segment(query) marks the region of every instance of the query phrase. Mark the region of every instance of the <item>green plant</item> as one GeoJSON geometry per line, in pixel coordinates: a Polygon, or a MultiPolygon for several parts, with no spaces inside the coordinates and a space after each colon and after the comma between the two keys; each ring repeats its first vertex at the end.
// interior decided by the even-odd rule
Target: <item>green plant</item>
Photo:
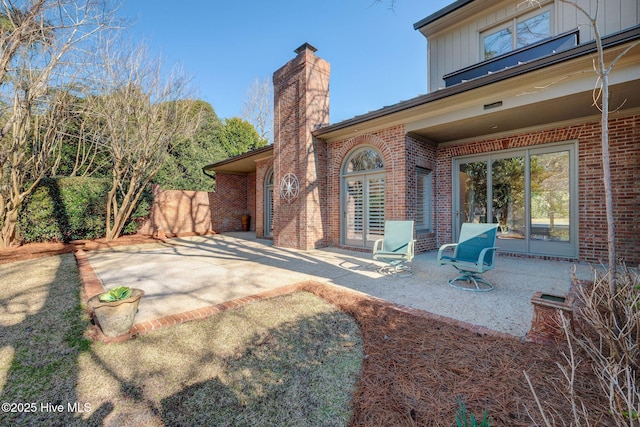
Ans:
{"type": "Polygon", "coordinates": [[[120,286],[110,290],[99,295],[99,302],[111,302],[123,300],[128,298],[131,296],[132,292],[131,288],[124,286],[120,286]]]}
{"type": "Polygon", "coordinates": [[[19,230],[25,242],[62,241],[66,242],[79,239],[93,239],[103,237],[104,233],[106,195],[108,191],[109,180],[99,178],[73,177],[71,178],[49,178],[43,179],[33,192],[25,200],[21,209],[19,219],[19,230]]]}
{"type": "Polygon", "coordinates": [[[456,425],[459,427],[490,427],[490,422],[487,410],[484,410],[482,420],[478,423],[473,413],[468,413],[467,407],[459,395],[458,397],[458,402],[459,406],[458,410],[456,414],[456,425]]]}

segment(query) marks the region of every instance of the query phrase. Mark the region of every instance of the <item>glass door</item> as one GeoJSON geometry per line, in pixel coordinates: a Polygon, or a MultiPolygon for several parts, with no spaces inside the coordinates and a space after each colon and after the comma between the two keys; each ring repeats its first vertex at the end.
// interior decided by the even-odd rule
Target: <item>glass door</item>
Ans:
{"type": "Polygon", "coordinates": [[[555,252],[563,252],[563,248],[570,247],[575,234],[571,212],[572,199],[571,194],[571,155],[570,150],[533,154],[531,158],[531,218],[530,237],[532,250],[537,252],[553,246],[555,252]]]}
{"type": "Polygon", "coordinates": [[[454,237],[457,241],[462,222],[495,223],[499,228],[497,245],[502,251],[573,257],[577,256],[577,206],[576,202],[577,182],[575,144],[564,144],[539,148],[496,153],[486,156],[454,160],[454,229],[454,237]]]}
{"type": "Polygon", "coordinates": [[[345,178],[344,220],[345,227],[344,236],[345,243],[350,245],[372,247],[374,242],[384,235],[385,185],[385,179],[384,174],[366,175],[345,178]]]}
{"type": "Polygon", "coordinates": [[[457,181],[458,195],[456,199],[457,205],[455,208],[455,238],[457,239],[462,223],[468,222],[473,223],[486,223],[488,210],[487,207],[487,160],[477,159],[479,160],[458,163],[457,172],[458,183],[457,181]]]}
{"type": "Polygon", "coordinates": [[[525,179],[525,159],[523,155],[502,158],[492,157],[491,168],[491,201],[492,223],[497,223],[499,226],[496,246],[500,246],[501,250],[523,252],[527,251],[526,242],[526,218],[525,211],[526,205],[525,200],[526,196],[525,179]]]}
{"type": "Polygon", "coordinates": [[[264,198],[264,235],[267,237],[273,237],[273,225],[274,203],[273,195],[274,187],[274,178],[273,169],[267,174],[267,178],[265,179],[264,198]]]}
{"type": "Polygon", "coordinates": [[[353,245],[361,245],[364,240],[364,183],[362,178],[349,178],[345,180],[346,191],[345,192],[345,200],[344,204],[345,208],[344,214],[345,218],[345,243],[353,245]]]}

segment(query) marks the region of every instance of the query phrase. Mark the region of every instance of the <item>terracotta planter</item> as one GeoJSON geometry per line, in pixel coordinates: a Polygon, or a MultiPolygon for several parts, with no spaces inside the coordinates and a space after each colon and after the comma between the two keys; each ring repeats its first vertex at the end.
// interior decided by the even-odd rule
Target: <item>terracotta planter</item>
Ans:
{"type": "Polygon", "coordinates": [[[242,231],[245,232],[250,230],[250,224],[251,218],[249,215],[245,214],[241,216],[242,231]]]}
{"type": "Polygon", "coordinates": [[[126,299],[112,302],[103,302],[99,301],[99,294],[89,299],[88,304],[92,309],[96,319],[104,335],[108,337],[117,337],[123,335],[128,334],[133,326],[135,315],[137,311],[140,299],[144,294],[143,290],[133,288],[131,297],[126,299]]]}

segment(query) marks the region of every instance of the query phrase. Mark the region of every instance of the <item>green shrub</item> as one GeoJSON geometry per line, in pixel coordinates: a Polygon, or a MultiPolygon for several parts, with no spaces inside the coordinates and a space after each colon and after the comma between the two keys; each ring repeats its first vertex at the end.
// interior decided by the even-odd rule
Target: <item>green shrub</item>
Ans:
{"type": "MultiPolygon", "coordinates": [[[[100,178],[70,177],[43,179],[33,192],[24,202],[19,215],[19,231],[25,243],[35,242],[56,241],[66,242],[81,239],[94,239],[104,237],[105,233],[106,211],[106,199],[111,183],[110,179],[100,178]]],[[[143,195],[130,220],[125,226],[124,234],[132,234],[136,232],[140,223],[148,216],[152,202],[152,191],[146,191],[143,195]]]]}
{"type": "Polygon", "coordinates": [[[105,222],[105,199],[109,186],[109,181],[104,179],[74,177],[72,178],[52,178],[44,179],[24,202],[19,215],[19,224],[20,232],[25,242],[62,241],[66,242],[78,239],[92,239],[104,236],[105,222]]]}

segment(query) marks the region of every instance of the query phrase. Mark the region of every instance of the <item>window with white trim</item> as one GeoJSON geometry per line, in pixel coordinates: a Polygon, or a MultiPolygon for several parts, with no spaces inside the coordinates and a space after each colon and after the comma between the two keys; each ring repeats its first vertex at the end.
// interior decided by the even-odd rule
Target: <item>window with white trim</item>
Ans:
{"type": "Polygon", "coordinates": [[[483,60],[488,60],[516,49],[527,46],[552,36],[551,7],[546,7],[524,15],[515,18],[502,24],[501,26],[495,27],[482,33],[480,38],[481,42],[482,56],[483,60]]]}
{"type": "Polygon", "coordinates": [[[416,217],[415,219],[417,231],[432,231],[432,204],[433,200],[432,181],[432,172],[426,168],[417,167],[416,169],[417,187],[416,185],[417,196],[416,217]]]}

